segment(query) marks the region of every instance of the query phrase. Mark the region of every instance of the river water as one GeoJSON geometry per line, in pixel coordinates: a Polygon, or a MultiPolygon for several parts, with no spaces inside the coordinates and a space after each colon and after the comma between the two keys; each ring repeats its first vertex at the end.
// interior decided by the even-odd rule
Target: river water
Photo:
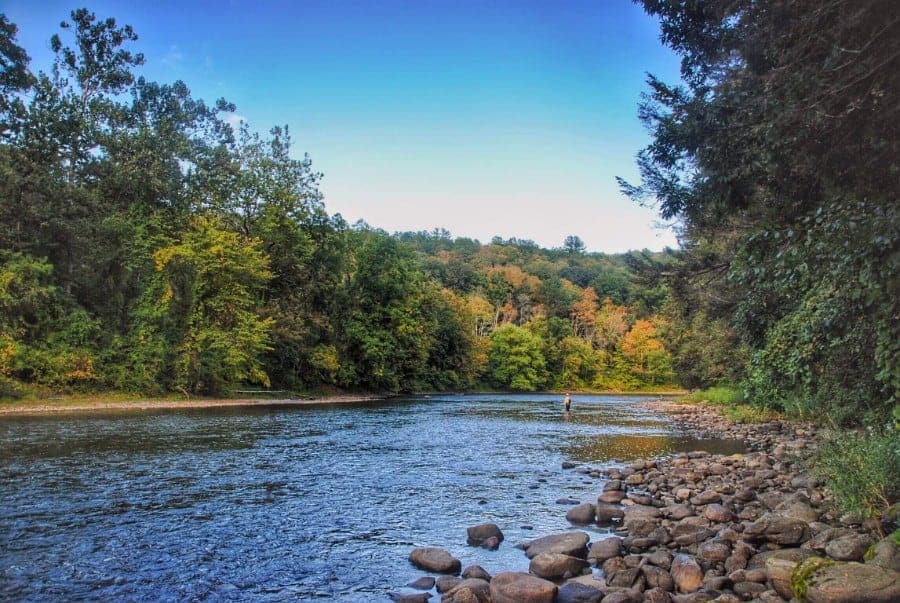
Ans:
{"type": "MultiPolygon", "coordinates": [[[[0,417],[0,600],[294,600],[383,601],[405,584],[425,574],[408,564],[407,555],[416,546],[446,547],[466,565],[478,563],[490,572],[527,570],[527,561],[515,543],[569,528],[561,496],[591,502],[602,489],[602,483],[577,471],[560,469],[565,459],[598,467],[633,458],[701,448],[719,452],[738,452],[739,442],[698,441],[679,433],[669,419],[635,405],[642,397],[574,395],[572,413],[564,415],[559,395],[462,395],[412,398],[356,405],[208,409],[0,417]],[[507,537],[497,552],[467,546],[465,527],[487,521],[498,523],[507,537]]],[[[592,539],[604,537],[604,529],[588,527],[592,539]]]]}

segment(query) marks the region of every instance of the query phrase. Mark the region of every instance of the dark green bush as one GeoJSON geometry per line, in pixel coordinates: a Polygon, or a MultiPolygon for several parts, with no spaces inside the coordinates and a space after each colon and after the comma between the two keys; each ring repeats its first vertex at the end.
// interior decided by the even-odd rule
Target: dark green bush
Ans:
{"type": "Polygon", "coordinates": [[[900,431],[890,427],[883,430],[870,429],[865,431],[837,431],[821,445],[812,463],[813,474],[822,479],[834,495],[837,508],[841,511],[854,513],[865,519],[881,518],[892,504],[900,500],[900,431]]]}

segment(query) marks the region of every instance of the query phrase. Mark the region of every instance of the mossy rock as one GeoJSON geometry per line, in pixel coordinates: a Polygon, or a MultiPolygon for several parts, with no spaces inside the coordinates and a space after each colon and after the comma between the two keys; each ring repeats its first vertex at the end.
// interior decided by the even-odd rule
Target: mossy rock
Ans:
{"type": "Polygon", "coordinates": [[[809,580],[813,573],[822,568],[833,565],[834,561],[826,558],[818,557],[811,557],[802,561],[795,566],[791,574],[791,589],[793,596],[802,601],[806,601],[806,596],[809,586],[809,580]]]}
{"type": "Polygon", "coordinates": [[[793,594],[796,599],[810,603],[894,603],[900,600],[900,573],[874,564],[863,564],[855,562],[835,562],[825,559],[814,560],[810,559],[798,565],[792,575],[793,594]]]}

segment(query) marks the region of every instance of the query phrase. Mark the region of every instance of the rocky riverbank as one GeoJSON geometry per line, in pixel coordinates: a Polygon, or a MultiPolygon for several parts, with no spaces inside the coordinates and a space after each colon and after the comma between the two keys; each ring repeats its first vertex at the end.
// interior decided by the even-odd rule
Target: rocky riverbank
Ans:
{"type": "MultiPolygon", "coordinates": [[[[573,502],[565,516],[573,526],[596,525],[609,533],[572,531],[515,544],[524,550],[522,572],[505,572],[492,576],[481,566],[462,567],[447,551],[435,548],[415,549],[410,556],[412,565],[443,577],[418,579],[396,595],[398,602],[429,601],[433,588],[444,602],[475,603],[671,602],[675,603],[806,600],[810,602],[900,602],[900,550],[890,538],[881,538],[858,518],[831,511],[829,494],[804,471],[804,461],[814,452],[820,433],[814,425],[780,421],[758,424],[731,424],[709,406],[652,402],[651,407],[672,417],[684,430],[700,437],[735,438],[746,442],[747,453],[727,456],[696,452],[639,461],[605,470],[565,462],[564,468],[598,479],[597,500],[573,502]]],[[[492,524],[469,527],[467,544],[496,549],[503,541],[501,528],[492,524]]]]}

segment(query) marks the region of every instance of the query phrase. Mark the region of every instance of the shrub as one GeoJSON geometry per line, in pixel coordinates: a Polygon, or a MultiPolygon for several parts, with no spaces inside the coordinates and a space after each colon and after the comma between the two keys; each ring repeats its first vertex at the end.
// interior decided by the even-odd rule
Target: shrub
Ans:
{"type": "Polygon", "coordinates": [[[854,513],[866,519],[882,517],[891,505],[900,498],[900,432],[891,428],[882,431],[874,429],[864,431],[838,431],[822,444],[813,460],[812,473],[825,482],[834,495],[836,507],[841,511],[854,513]]]}

